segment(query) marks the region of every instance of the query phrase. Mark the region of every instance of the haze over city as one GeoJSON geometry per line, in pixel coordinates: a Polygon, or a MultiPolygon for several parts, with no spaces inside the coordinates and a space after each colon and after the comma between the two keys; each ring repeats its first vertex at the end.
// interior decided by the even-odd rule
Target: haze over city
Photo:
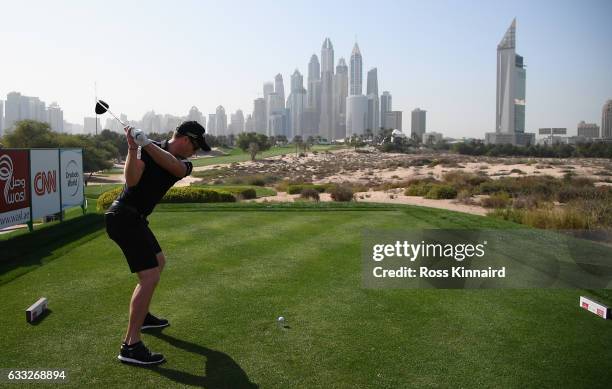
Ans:
{"type": "Polygon", "coordinates": [[[603,103],[612,97],[612,24],[608,21],[612,11],[611,1],[581,2],[562,1],[459,4],[452,2],[419,3],[386,1],[372,2],[293,2],[289,5],[273,2],[241,3],[181,2],[170,5],[158,2],[124,4],[120,2],[91,3],[65,2],[24,4],[16,2],[2,5],[5,17],[0,26],[4,54],[0,74],[0,98],[13,91],[39,98],[47,103],[58,102],[68,122],[83,123],[84,116],[93,116],[94,82],[99,96],[106,99],[115,111],[125,113],[131,120],[140,120],[147,111],[185,116],[194,105],[205,115],[213,113],[218,105],[223,105],[228,115],[240,108],[245,114],[253,112],[253,99],[263,97],[262,84],[273,81],[276,74],[282,74],[288,96],[291,75],[297,68],[306,80],[311,54],[321,55],[321,45],[328,36],[335,50],[334,68],[342,57],[348,62],[354,43],[358,42],[363,58],[364,94],[367,70],[377,67],[379,93],[389,90],[393,96],[393,110],[404,111],[404,132],[410,129],[410,113],[416,106],[427,110],[427,129],[455,137],[482,137],[495,128],[496,48],[512,20],[517,19],[517,51],[524,57],[527,70],[525,127],[528,132],[543,127],[565,127],[573,131],[580,120],[599,123],[603,103]]]}

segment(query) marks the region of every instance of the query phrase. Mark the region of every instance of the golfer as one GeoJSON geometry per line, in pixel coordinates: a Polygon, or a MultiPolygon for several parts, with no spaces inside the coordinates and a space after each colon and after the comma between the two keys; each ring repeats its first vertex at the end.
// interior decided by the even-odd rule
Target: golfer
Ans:
{"type": "Polygon", "coordinates": [[[205,129],[195,121],[188,121],[181,124],[175,131],[170,139],[160,143],[149,140],[143,131],[129,126],[125,128],[128,145],[128,152],[124,170],[125,185],[117,200],[113,202],[105,214],[106,229],[109,236],[122,250],[132,273],[137,273],[138,282],[131,297],[128,328],[118,358],[121,362],[143,365],[152,365],[161,363],[165,360],[162,354],[150,352],[140,338],[141,329],[165,327],[169,325],[168,320],[155,317],[148,310],[155,289],[165,264],[165,257],[157,240],[149,228],[147,218],[164,195],[177,181],[191,173],[193,166],[187,159],[199,149],[211,151],[204,138],[205,129]]]}

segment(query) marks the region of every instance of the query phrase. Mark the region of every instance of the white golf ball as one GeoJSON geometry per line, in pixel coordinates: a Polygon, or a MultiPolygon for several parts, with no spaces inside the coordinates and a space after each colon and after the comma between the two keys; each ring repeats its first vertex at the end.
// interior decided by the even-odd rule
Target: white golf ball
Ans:
{"type": "Polygon", "coordinates": [[[277,320],[279,322],[284,322],[285,318],[283,316],[279,316],[277,320]]]}

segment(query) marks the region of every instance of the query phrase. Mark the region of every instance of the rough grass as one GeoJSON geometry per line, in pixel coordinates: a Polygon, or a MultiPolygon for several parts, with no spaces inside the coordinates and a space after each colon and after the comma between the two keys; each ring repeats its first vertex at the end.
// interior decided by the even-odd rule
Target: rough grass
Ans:
{"type": "MultiPolygon", "coordinates": [[[[610,324],[578,308],[578,290],[368,290],[361,287],[361,236],[363,229],[480,228],[513,228],[517,225],[494,219],[426,208],[342,203],[273,205],[251,204],[163,204],[149,219],[167,255],[167,266],[150,309],[170,319],[173,324],[162,332],[144,335],[144,341],[154,350],[164,352],[169,362],[157,368],[143,369],[121,365],[115,359],[126,324],[128,301],[135,283],[119,250],[100,229],[89,232],[70,246],[47,235],[28,236],[18,245],[10,239],[1,251],[12,250],[30,270],[0,285],[3,368],[67,368],[71,381],[62,387],[222,387],[301,388],[358,387],[362,388],[435,387],[599,387],[609,383],[612,336],[610,324]],[[23,310],[40,296],[48,296],[52,313],[35,327],[25,323],[23,310]],[[274,319],[285,315],[289,329],[278,329],[274,319]]],[[[66,224],[53,226],[58,236],[71,236],[66,224]]],[[[604,291],[589,291],[608,303],[612,296],[604,291]]]]}
{"type": "MultiPolygon", "coordinates": [[[[228,164],[236,162],[243,162],[251,160],[250,154],[241,150],[238,148],[232,148],[234,149],[227,150],[229,155],[213,157],[205,157],[192,160],[194,167],[222,164],[228,164]]],[[[295,146],[291,145],[285,146],[275,147],[257,154],[257,159],[265,158],[279,155],[295,153],[295,146]]],[[[337,148],[340,146],[328,145],[311,145],[311,151],[323,151],[337,148]]]]}

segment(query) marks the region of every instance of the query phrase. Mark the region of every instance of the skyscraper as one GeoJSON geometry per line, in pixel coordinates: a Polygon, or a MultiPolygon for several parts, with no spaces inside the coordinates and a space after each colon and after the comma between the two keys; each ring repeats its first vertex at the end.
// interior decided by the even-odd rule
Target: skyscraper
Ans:
{"type": "Polygon", "coordinates": [[[267,130],[266,107],[266,103],[264,98],[258,98],[254,100],[253,116],[254,126],[254,131],[258,133],[265,134],[267,130]]]}
{"type": "Polygon", "coordinates": [[[191,121],[195,121],[205,127],[206,125],[206,119],[199,110],[196,106],[192,106],[192,107],[189,112],[187,118],[187,120],[191,121]]]}
{"type": "Polygon", "coordinates": [[[334,116],[333,121],[335,128],[335,132],[334,139],[344,139],[346,136],[346,101],[348,93],[348,68],[344,59],[341,57],[336,68],[336,73],[334,76],[334,101],[333,108],[334,116]]]}
{"type": "Polygon", "coordinates": [[[282,101],[282,108],[286,107],[285,106],[285,93],[283,79],[281,74],[280,73],[275,76],[275,82],[274,93],[275,93],[279,96],[282,101]]]}
{"type": "Polygon", "coordinates": [[[254,132],[254,122],[253,118],[251,114],[248,114],[245,121],[244,131],[247,133],[254,132]]]}
{"type": "Polygon", "coordinates": [[[95,134],[96,130],[101,131],[101,128],[99,118],[95,117],[85,117],[84,119],[84,123],[83,132],[86,134],[95,134]]]}
{"type": "Polygon", "coordinates": [[[209,114],[208,119],[208,127],[206,133],[210,134],[211,135],[217,135],[216,126],[216,115],[214,114],[209,114]]]}
{"type": "Polygon", "coordinates": [[[321,67],[321,114],[320,118],[319,131],[322,136],[330,141],[334,139],[333,110],[333,88],[334,66],[334,53],[333,46],[330,39],[326,38],[322,46],[321,53],[322,66],[321,67]]]}
{"type": "Polygon", "coordinates": [[[284,130],[283,123],[283,119],[278,117],[283,115],[285,102],[283,98],[276,93],[268,94],[266,103],[267,109],[266,117],[267,117],[267,128],[266,134],[269,136],[283,135],[284,130]]]}
{"type": "Polygon", "coordinates": [[[231,134],[239,134],[245,131],[244,130],[245,125],[243,111],[239,109],[233,114],[231,114],[231,119],[230,124],[228,127],[228,133],[231,134]]]}
{"type": "Polygon", "coordinates": [[[227,118],[225,110],[223,106],[219,105],[216,109],[215,120],[216,122],[215,127],[217,135],[227,135],[227,118]]]}
{"type": "Polygon", "coordinates": [[[598,138],[600,137],[600,130],[599,126],[595,123],[587,123],[582,121],[577,124],[577,134],[579,137],[583,137],[591,139],[598,138]]]}
{"type": "Polygon", "coordinates": [[[384,126],[384,121],[385,113],[387,112],[391,112],[392,110],[392,98],[391,94],[387,91],[384,91],[382,95],[380,100],[381,112],[380,119],[381,117],[381,126],[385,127],[384,126]]]}
{"type": "Polygon", "coordinates": [[[266,116],[265,121],[266,119],[266,124],[265,128],[267,132],[267,125],[269,117],[268,118],[269,106],[268,108],[269,100],[269,95],[273,93],[274,93],[274,84],[271,82],[265,82],[263,85],[263,92],[264,100],[266,105],[265,110],[266,116]]]}
{"type": "Polygon", "coordinates": [[[321,107],[321,71],[319,61],[317,55],[313,54],[310,60],[308,70],[308,79],[307,102],[307,108],[310,112],[309,117],[315,122],[313,130],[314,132],[318,132],[321,107]]]}
{"type": "Polygon", "coordinates": [[[601,137],[605,139],[612,139],[612,100],[608,100],[604,105],[602,109],[601,137]]]}
{"type": "Polygon", "coordinates": [[[422,135],[426,132],[426,111],[419,108],[417,108],[412,111],[411,118],[411,137],[420,140],[422,139],[422,135]]]}
{"type": "Polygon", "coordinates": [[[288,139],[290,140],[297,135],[303,136],[303,117],[307,102],[306,90],[303,85],[303,75],[296,69],[291,77],[291,93],[290,93],[288,106],[290,114],[290,129],[288,139]]]}
{"type": "Polygon", "coordinates": [[[48,107],[47,114],[47,121],[49,124],[52,131],[59,132],[64,132],[63,119],[63,111],[55,101],[48,107]]]}
{"type": "Polygon", "coordinates": [[[525,107],[526,85],[526,73],[522,56],[516,54],[516,19],[514,19],[497,48],[497,83],[496,106],[496,122],[495,133],[490,133],[486,135],[487,143],[525,145],[533,143],[535,139],[535,134],[525,134],[525,107]]]}
{"type": "Polygon", "coordinates": [[[385,129],[390,129],[402,131],[402,111],[387,111],[384,116],[383,119],[385,123],[385,129]]]}
{"type": "Polygon", "coordinates": [[[24,96],[17,92],[11,92],[7,94],[7,99],[5,103],[5,112],[4,129],[12,128],[15,122],[22,120],[34,120],[42,122],[47,122],[47,114],[44,101],[43,102],[37,97],[24,96]]]}
{"type": "Polygon", "coordinates": [[[351,56],[350,61],[350,95],[362,95],[362,56],[359,47],[357,43],[355,43],[351,56]]]}
{"type": "Polygon", "coordinates": [[[346,130],[346,136],[349,137],[353,135],[363,135],[366,128],[368,128],[368,98],[362,94],[362,57],[357,43],[354,44],[350,60],[349,97],[347,97],[346,130]]]}
{"type": "Polygon", "coordinates": [[[367,87],[368,109],[368,119],[367,128],[371,130],[374,134],[377,132],[380,126],[379,113],[379,100],[378,89],[377,68],[373,68],[367,72],[367,87]]]}

